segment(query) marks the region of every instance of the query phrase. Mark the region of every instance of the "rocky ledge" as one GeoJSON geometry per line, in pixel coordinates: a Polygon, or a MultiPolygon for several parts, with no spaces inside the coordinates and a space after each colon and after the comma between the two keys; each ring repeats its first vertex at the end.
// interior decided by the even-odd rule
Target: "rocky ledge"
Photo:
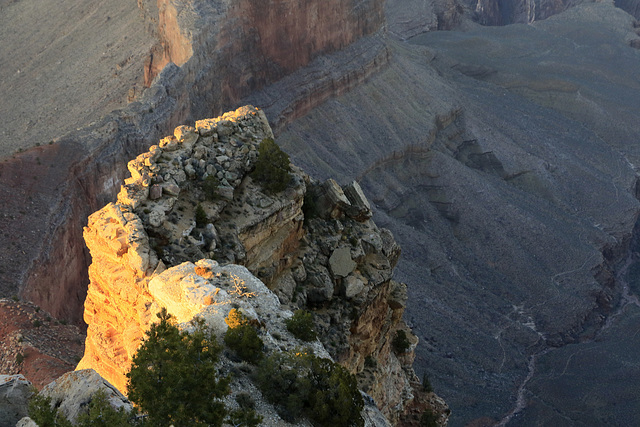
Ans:
{"type": "Polygon", "coordinates": [[[88,326],[85,354],[77,369],[93,368],[122,392],[126,388],[125,374],[141,339],[162,306],[184,323],[196,316],[204,318],[221,335],[226,328],[223,319],[233,305],[266,326],[263,333],[268,352],[288,349],[299,345],[281,325],[294,309],[303,308],[312,312],[320,341],[315,344],[317,352],[330,356],[357,376],[359,386],[392,424],[411,424],[418,407],[435,412],[441,425],[447,423],[448,407],[433,393],[424,392],[412,368],[416,338],[402,319],[406,298],[406,286],[391,279],[400,251],[390,232],[374,225],[368,202],[356,181],[342,189],[333,179],[319,184],[293,165],[287,189],[274,194],[266,192],[252,177],[261,141],[274,137],[262,110],[247,106],[217,118],[198,121],[194,127],[182,126],[128,164],[131,177],[125,180],[117,200],[90,216],[84,235],[93,260],[89,270],[90,280],[84,316],[88,326]]]}

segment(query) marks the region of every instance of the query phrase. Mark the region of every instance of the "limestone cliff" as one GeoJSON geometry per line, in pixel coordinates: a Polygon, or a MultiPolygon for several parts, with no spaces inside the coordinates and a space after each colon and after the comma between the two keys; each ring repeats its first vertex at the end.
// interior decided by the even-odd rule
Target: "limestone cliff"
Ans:
{"type": "MultiPolygon", "coordinates": [[[[265,193],[250,173],[258,155],[257,148],[262,140],[273,136],[262,110],[245,107],[217,118],[198,121],[195,127],[183,126],[128,164],[132,176],[126,180],[115,202],[90,216],[84,235],[93,260],[89,270],[90,282],[85,308],[85,320],[89,326],[85,354],[77,369],[93,368],[123,392],[126,386],[125,373],[144,333],[160,306],[168,307],[184,323],[196,313],[214,311],[213,318],[221,317],[218,308],[229,303],[229,298],[243,293],[233,284],[224,285],[218,274],[218,262],[244,265],[276,294],[278,310],[311,309],[321,340],[331,356],[357,375],[359,386],[371,396],[385,417],[398,424],[413,402],[429,401],[426,408],[434,411],[445,424],[449,413],[444,402],[431,393],[425,399],[411,365],[417,340],[402,319],[406,297],[406,286],[391,279],[400,251],[390,232],[378,229],[370,219],[371,210],[357,183],[341,188],[332,180],[319,184],[293,166],[289,187],[277,194],[265,193]],[[401,329],[408,336],[405,347],[392,344],[401,329]],[[177,282],[179,291],[162,291],[168,282],[177,282]],[[207,221],[196,221],[196,211],[204,210],[207,221]]],[[[245,311],[262,311],[267,303],[245,306],[245,311]]],[[[273,322],[278,313],[258,315],[260,321],[273,322]]],[[[244,282],[261,283],[243,274],[244,282]]],[[[248,285],[248,291],[261,294],[248,285]]]]}

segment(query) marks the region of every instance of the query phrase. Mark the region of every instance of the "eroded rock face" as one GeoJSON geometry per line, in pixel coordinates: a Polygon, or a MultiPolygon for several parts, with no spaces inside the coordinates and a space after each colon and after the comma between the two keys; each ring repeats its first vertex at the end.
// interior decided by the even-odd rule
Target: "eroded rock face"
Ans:
{"type": "MultiPolygon", "coordinates": [[[[406,297],[405,286],[390,280],[400,250],[388,231],[378,229],[370,219],[370,205],[356,182],[343,189],[334,182],[318,184],[294,166],[288,188],[277,194],[266,193],[250,176],[260,140],[274,136],[261,110],[245,107],[217,118],[198,121],[195,127],[183,126],[128,164],[132,176],[125,180],[116,203],[112,203],[90,216],[84,235],[93,259],[89,274],[91,281],[85,306],[85,321],[89,324],[85,355],[78,368],[93,368],[123,392],[126,386],[125,375],[140,341],[159,309],[165,306],[185,327],[194,316],[201,317],[221,335],[226,328],[224,321],[233,301],[249,316],[267,324],[292,313],[288,309],[306,308],[313,312],[318,333],[328,354],[358,376],[360,387],[371,395],[384,416],[395,423],[414,396],[412,389],[418,382],[411,367],[416,340],[402,319],[406,297]],[[411,346],[401,353],[394,352],[391,343],[398,329],[407,331],[411,346]],[[308,196],[304,214],[305,193],[316,194],[322,189],[329,189],[323,203],[313,204],[308,196]],[[365,366],[367,360],[375,360],[375,366],[365,366]]],[[[275,324],[266,330],[277,330],[280,337],[288,334],[275,324]]],[[[277,339],[270,338],[274,347],[283,348],[277,339]]],[[[442,412],[441,423],[448,417],[442,412]]]]}

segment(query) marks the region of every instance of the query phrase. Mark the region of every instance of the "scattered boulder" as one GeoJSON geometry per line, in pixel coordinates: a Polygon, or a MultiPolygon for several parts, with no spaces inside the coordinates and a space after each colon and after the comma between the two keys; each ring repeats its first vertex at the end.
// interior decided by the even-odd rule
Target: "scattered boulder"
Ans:
{"type": "Polygon", "coordinates": [[[317,188],[317,197],[316,208],[319,215],[325,218],[339,218],[343,215],[345,210],[350,204],[342,189],[334,179],[328,179],[317,188]]]}
{"type": "Polygon", "coordinates": [[[13,426],[22,418],[28,414],[28,403],[29,399],[33,393],[31,384],[22,374],[16,375],[0,375],[0,426],[13,426]]]}
{"type": "Polygon", "coordinates": [[[16,425],[16,427],[39,427],[36,423],[35,421],[28,417],[23,417],[16,425]]]}
{"type": "Polygon", "coordinates": [[[346,277],[354,270],[357,265],[351,258],[351,250],[347,247],[341,247],[334,250],[329,260],[329,264],[332,272],[335,277],[346,277]]]}
{"type": "Polygon", "coordinates": [[[364,222],[372,217],[371,207],[359,184],[355,181],[354,181],[343,188],[343,192],[351,204],[347,207],[346,214],[357,221],[364,222]]]}

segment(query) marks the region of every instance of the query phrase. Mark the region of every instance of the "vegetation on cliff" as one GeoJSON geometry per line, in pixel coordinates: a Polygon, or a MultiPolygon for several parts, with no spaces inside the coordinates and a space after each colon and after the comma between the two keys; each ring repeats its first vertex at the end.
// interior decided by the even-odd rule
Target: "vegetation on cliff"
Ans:
{"type": "Polygon", "coordinates": [[[202,322],[193,322],[195,329],[192,333],[180,330],[164,308],[158,315],[160,322],[152,325],[144,341],[133,358],[131,370],[128,376],[128,398],[148,414],[148,422],[152,425],[165,425],[169,422],[175,425],[206,426],[221,426],[227,411],[220,399],[229,392],[229,377],[219,378],[216,366],[221,348],[213,334],[205,328],[202,322]]]}
{"type": "Polygon", "coordinates": [[[356,379],[342,366],[328,359],[317,357],[310,350],[302,349],[288,352],[279,352],[272,355],[260,365],[256,375],[256,379],[266,399],[277,406],[280,415],[286,420],[293,421],[303,416],[309,417],[316,425],[338,427],[363,426],[364,422],[361,413],[364,403],[358,388],[356,379]]]}
{"type": "Polygon", "coordinates": [[[258,156],[252,177],[259,182],[265,191],[272,193],[277,193],[284,190],[291,180],[290,172],[291,170],[289,156],[283,151],[280,148],[274,140],[270,138],[266,138],[260,144],[258,148],[258,156]]]}

